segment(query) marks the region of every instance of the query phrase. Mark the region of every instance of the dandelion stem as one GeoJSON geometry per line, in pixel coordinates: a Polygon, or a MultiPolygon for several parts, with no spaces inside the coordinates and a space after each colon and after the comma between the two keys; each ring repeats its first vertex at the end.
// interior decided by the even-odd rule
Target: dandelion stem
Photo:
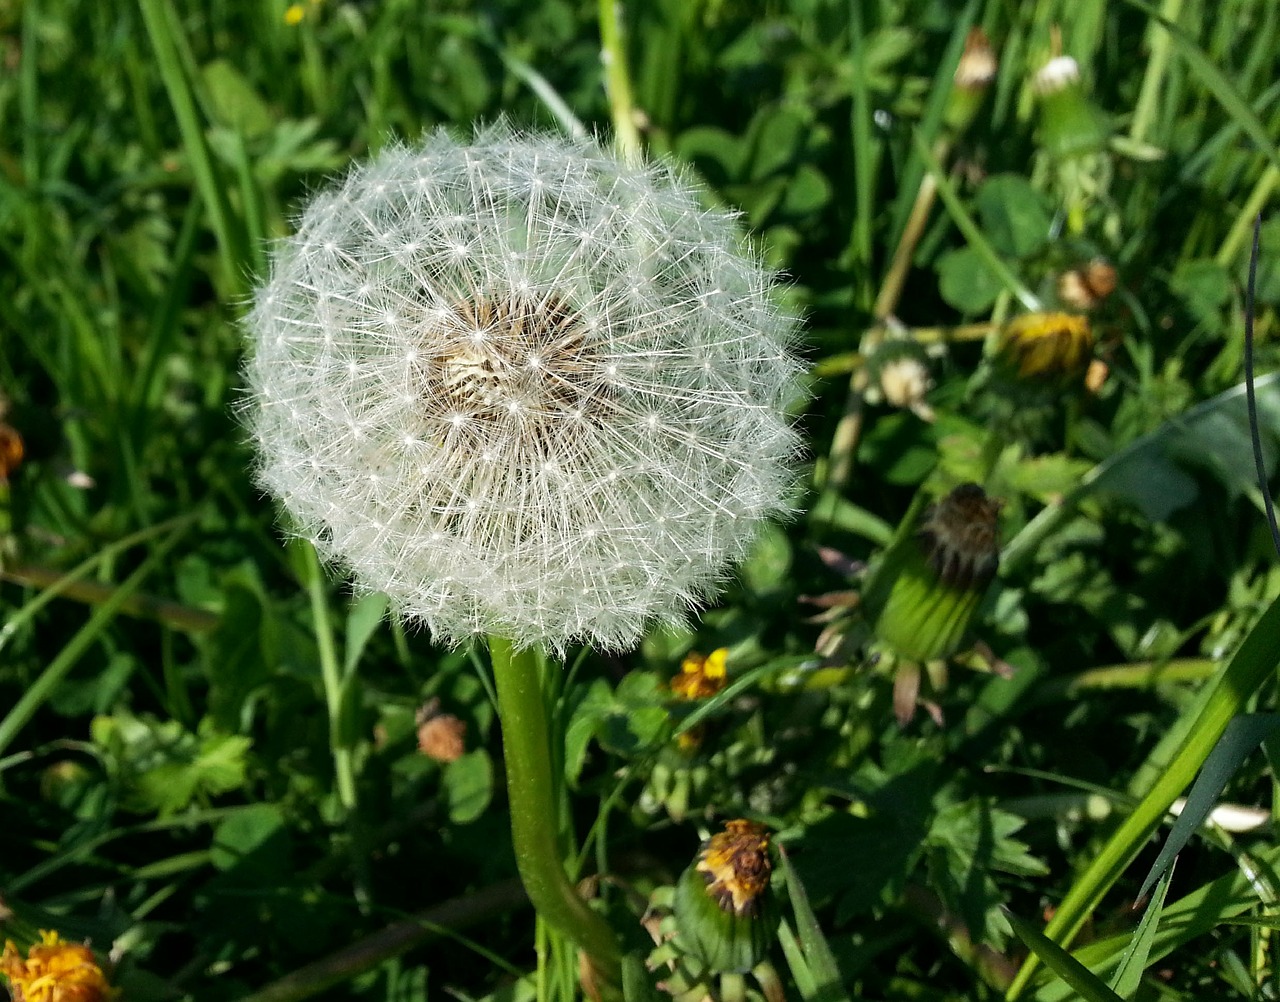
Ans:
{"type": "Polygon", "coordinates": [[[324,575],[313,547],[308,544],[304,546],[306,556],[307,584],[313,615],[316,639],[330,726],[330,741],[340,802],[347,813],[356,809],[356,792],[351,754],[341,734],[343,687],[342,673],[335,646],[324,587],[324,575]]]}
{"type": "Polygon", "coordinates": [[[492,636],[489,642],[503,736],[513,842],[519,873],[530,899],[542,920],[572,939],[583,950],[604,982],[620,984],[620,955],[616,938],[606,922],[590,908],[568,880],[558,838],[558,808],[552,770],[546,706],[535,654],[531,650],[516,651],[510,640],[492,636]]]}
{"type": "Polygon", "coordinates": [[[629,159],[638,158],[641,152],[641,142],[636,120],[622,22],[620,0],[599,0],[599,14],[601,45],[601,58],[605,72],[605,84],[618,150],[629,159]]]}

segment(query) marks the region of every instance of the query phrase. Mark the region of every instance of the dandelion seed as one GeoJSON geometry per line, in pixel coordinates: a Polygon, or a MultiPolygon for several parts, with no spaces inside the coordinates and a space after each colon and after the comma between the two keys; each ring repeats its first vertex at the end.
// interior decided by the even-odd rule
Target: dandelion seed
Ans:
{"type": "Polygon", "coordinates": [[[576,641],[616,650],[636,644],[651,621],[676,622],[713,595],[733,562],[745,555],[762,520],[785,513],[797,440],[782,411],[795,392],[799,365],[789,352],[797,324],[771,301],[773,278],[742,242],[729,215],[700,208],[695,191],[667,165],[628,165],[588,141],[519,135],[495,126],[464,146],[440,131],[418,149],[394,148],[351,172],[336,193],[321,194],[302,216],[297,235],[281,244],[247,322],[252,339],[245,417],[260,450],[259,481],[289,509],[298,531],[352,573],[359,589],[385,591],[403,616],[424,622],[439,641],[457,645],[480,633],[508,637],[520,648],[541,645],[559,653],[576,641]]]}

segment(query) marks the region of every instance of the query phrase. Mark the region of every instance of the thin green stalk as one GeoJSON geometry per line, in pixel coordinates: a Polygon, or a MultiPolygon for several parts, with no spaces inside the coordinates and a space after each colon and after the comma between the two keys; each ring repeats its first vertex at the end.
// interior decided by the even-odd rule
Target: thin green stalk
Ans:
{"type": "MultiPolygon", "coordinates": [[[[42,608],[61,595],[71,592],[80,580],[111,560],[121,552],[149,539],[182,528],[195,521],[198,515],[192,514],[147,527],[104,546],[97,552],[57,578],[44,579],[26,578],[21,576],[31,568],[9,567],[0,576],[20,585],[43,589],[0,626],[0,652],[17,635],[25,624],[31,621],[42,608]]],[[[98,592],[94,604],[104,603],[112,596],[98,592]]],[[[129,593],[121,601],[121,609],[126,611],[133,596],[129,593]]]]}
{"type": "Polygon", "coordinates": [[[330,742],[340,803],[349,816],[355,814],[357,801],[352,752],[342,733],[344,694],[344,679],[336,649],[324,584],[325,578],[313,545],[304,544],[307,573],[307,588],[310,600],[328,713],[330,742]]]}
{"type": "Polygon", "coordinates": [[[599,0],[599,14],[601,45],[601,57],[605,72],[605,82],[617,147],[627,158],[638,158],[641,153],[641,141],[636,121],[632,89],[623,31],[622,8],[621,0],[599,0]]]}
{"type": "Polygon", "coordinates": [[[1018,279],[1009,266],[1000,258],[964,206],[938,160],[928,146],[923,136],[917,131],[913,136],[917,151],[937,184],[938,195],[970,247],[976,252],[986,266],[1001,282],[1004,287],[1017,298],[1026,310],[1034,312],[1040,310],[1042,306],[1037,296],[1018,279]]]}
{"type": "Polygon", "coordinates": [[[1273,164],[1268,164],[1234,222],[1228,234],[1215,257],[1215,262],[1226,269],[1232,267],[1251,233],[1255,218],[1261,213],[1275,190],[1280,184],[1280,168],[1273,164]]]}
{"type": "Polygon", "coordinates": [[[856,303],[860,306],[870,305],[871,297],[872,222],[875,181],[879,157],[872,130],[872,103],[865,59],[865,44],[862,0],[850,0],[849,10],[852,108],[850,125],[853,149],[854,214],[850,245],[856,303]]]}
{"type": "Polygon", "coordinates": [[[598,976],[609,984],[620,985],[620,954],[617,940],[605,920],[590,909],[569,880],[564,867],[558,832],[558,800],[552,772],[547,710],[535,652],[516,650],[510,640],[491,636],[489,642],[503,736],[513,843],[519,873],[532,903],[542,920],[573,940],[589,958],[598,976]]]}
{"type": "MultiPolygon", "coordinates": [[[[1145,142],[1148,131],[1151,126],[1164,77],[1169,65],[1172,49],[1172,40],[1169,34],[1155,23],[1151,23],[1147,30],[1149,53],[1141,87],[1130,125],[1129,138],[1136,143],[1145,142]]],[[[1161,15],[1171,23],[1176,23],[1180,17],[1183,0],[1165,0],[1161,8],[1161,15]]]]}

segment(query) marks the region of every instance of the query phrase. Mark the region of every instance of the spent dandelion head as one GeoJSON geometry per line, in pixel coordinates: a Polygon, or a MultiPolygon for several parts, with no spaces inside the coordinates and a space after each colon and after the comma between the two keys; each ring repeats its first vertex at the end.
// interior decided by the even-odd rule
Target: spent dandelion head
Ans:
{"type": "Polygon", "coordinates": [[[699,208],[696,191],[668,166],[628,164],[589,141],[518,135],[498,125],[465,144],[437,131],[422,146],[390,148],[311,202],[294,236],[280,244],[250,314],[247,421],[260,453],[259,479],[324,555],[350,569],[359,588],[386,592],[403,616],[423,622],[447,644],[485,633],[559,651],[578,640],[614,650],[633,645],[651,620],[677,621],[713,593],[732,562],[746,552],[762,519],[782,513],[797,439],[782,413],[799,371],[790,349],[796,323],[773,302],[773,276],[742,242],[731,215],[699,208]]]}

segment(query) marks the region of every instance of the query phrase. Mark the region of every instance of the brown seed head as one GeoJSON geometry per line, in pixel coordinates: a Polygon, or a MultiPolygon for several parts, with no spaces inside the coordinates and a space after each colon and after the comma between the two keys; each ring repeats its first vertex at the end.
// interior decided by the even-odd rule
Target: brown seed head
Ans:
{"type": "Polygon", "coordinates": [[[998,566],[999,556],[998,516],[1003,503],[987,495],[979,485],[965,482],[930,507],[918,534],[930,565],[945,583],[958,588],[982,587],[992,579],[998,566]]]}

